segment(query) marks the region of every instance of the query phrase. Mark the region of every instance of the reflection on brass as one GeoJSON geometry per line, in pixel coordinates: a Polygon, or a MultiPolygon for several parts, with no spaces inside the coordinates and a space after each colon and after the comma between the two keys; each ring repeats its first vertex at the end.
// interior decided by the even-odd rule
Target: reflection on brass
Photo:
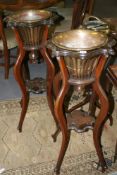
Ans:
{"type": "Polygon", "coordinates": [[[36,22],[47,19],[47,18],[51,17],[52,13],[50,11],[44,10],[22,10],[24,11],[19,11],[10,16],[9,15],[9,20],[14,21],[12,22],[27,23],[31,23],[36,22]]]}
{"type": "MultiPolygon", "coordinates": [[[[44,36],[46,21],[51,17],[52,13],[50,11],[44,10],[22,10],[17,12],[16,12],[12,14],[7,17],[6,18],[7,23],[8,21],[9,26],[16,27],[20,37],[23,43],[23,45],[25,49],[31,51],[29,50],[34,50],[44,46],[45,43],[44,42],[42,43],[43,36],[44,36]]],[[[34,54],[30,55],[33,57],[34,57],[34,54]]]]}
{"type": "Polygon", "coordinates": [[[64,57],[65,62],[68,69],[69,74],[71,79],[77,80],[78,82],[78,79],[81,85],[83,83],[84,85],[84,81],[81,80],[84,80],[86,81],[86,83],[90,81],[94,81],[94,71],[97,65],[99,58],[99,56],[90,58],[91,59],[81,59],[78,57],[72,57],[68,56],[70,57],[64,57]]]}
{"type": "Polygon", "coordinates": [[[71,50],[75,51],[90,50],[98,48],[103,46],[107,43],[108,39],[108,37],[103,33],[90,30],[86,29],[75,29],[77,30],[72,30],[60,33],[53,37],[52,42],[54,44],[58,47],[62,48],[63,49],[71,50]]]}

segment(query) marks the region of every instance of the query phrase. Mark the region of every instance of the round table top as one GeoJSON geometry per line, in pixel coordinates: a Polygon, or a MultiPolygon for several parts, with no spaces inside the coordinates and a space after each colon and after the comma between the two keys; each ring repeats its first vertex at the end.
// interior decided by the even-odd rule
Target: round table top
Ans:
{"type": "Polygon", "coordinates": [[[0,9],[5,10],[20,10],[21,8],[26,9],[41,9],[45,8],[50,7],[59,2],[63,0],[34,0],[36,1],[32,0],[9,0],[11,1],[7,0],[1,0],[0,3],[0,9]]]}

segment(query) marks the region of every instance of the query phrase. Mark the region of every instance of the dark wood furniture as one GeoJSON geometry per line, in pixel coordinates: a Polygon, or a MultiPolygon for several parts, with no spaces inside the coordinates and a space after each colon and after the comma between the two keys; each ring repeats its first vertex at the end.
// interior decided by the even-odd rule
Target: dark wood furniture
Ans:
{"type": "MultiPolygon", "coordinates": [[[[54,5],[57,4],[57,3],[63,1],[61,0],[44,0],[40,1],[36,0],[35,1],[31,0],[3,0],[5,1],[0,1],[0,9],[7,10],[14,10],[14,11],[22,9],[41,9],[49,7],[54,5]]],[[[72,22],[72,26],[71,24],[72,29],[75,28],[79,27],[80,24],[82,24],[82,22],[86,13],[91,14],[93,9],[94,1],[95,0],[73,0],[73,11],[72,22]]]]}
{"type": "MultiPolygon", "coordinates": [[[[37,79],[34,79],[34,82],[30,81],[30,84],[29,81],[24,81],[30,79],[30,73],[28,67],[28,61],[24,58],[28,56],[27,55],[30,49],[32,50],[30,55],[31,57],[30,61],[35,61],[35,58],[33,60],[33,56],[35,57],[36,55],[37,54],[33,54],[33,48],[24,49],[24,45],[23,40],[24,38],[19,35],[18,30],[15,30],[16,38],[18,42],[19,48],[19,54],[18,59],[15,66],[14,70],[16,79],[18,82],[20,86],[22,93],[22,98],[21,102],[22,110],[19,124],[18,128],[20,132],[21,131],[24,118],[27,110],[29,98],[29,96],[30,86],[32,89],[32,85],[33,83],[37,85],[37,79]],[[28,87],[28,91],[27,89],[26,85],[26,83],[28,87]]],[[[2,1],[2,0],[0,2],[0,8],[2,11],[5,10],[9,12],[10,10],[10,12],[23,10],[34,9],[43,9],[51,6],[61,1],[62,0],[45,0],[40,1],[36,0],[37,1],[29,0],[10,0],[12,1],[6,0],[2,1]]],[[[51,20],[50,21],[44,24],[39,23],[39,25],[43,26],[39,32],[39,30],[36,32],[40,33],[40,38],[37,38],[38,46],[40,43],[39,39],[41,38],[44,43],[48,36],[48,29],[47,25],[50,25],[50,23],[54,23],[51,20]],[[44,31],[42,33],[42,29],[43,27],[44,31]],[[42,38],[43,35],[43,40],[42,38]]],[[[36,90],[40,92],[43,91],[45,91],[45,87],[46,86],[42,87],[43,81],[42,79],[39,79],[40,84],[36,90]],[[41,87],[41,91],[40,89],[41,87]]],[[[36,34],[35,33],[35,30],[33,34],[32,35],[32,30],[28,33],[27,31],[27,37],[29,37],[28,34],[30,33],[31,36],[36,34]]],[[[35,42],[35,37],[30,38],[34,41],[30,41],[32,42],[35,42]]],[[[58,17],[54,17],[54,21],[56,21],[58,17]]],[[[33,88],[35,92],[35,85],[34,84],[33,88]]],[[[6,62],[6,65],[8,68],[7,64],[9,64],[10,63],[6,62]]],[[[28,26],[29,28],[31,27],[29,26],[28,26]]],[[[44,44],[45,46],[45,43],[44,44]]]]}
{"type": "Polygon", "coordinates": [[[42,1],[37,0],[33,1],[35,0],[9,0],[11,1],[7,0],[2,0],[4,1],[0,1],[0,9],[10,10],[14,10],[29,9],[41,9],[49,7],[59,2],[61,2],[61,0],[40,0],[42,1]]]}
{"type": "MultiPolygon", "coordinates": [[[[45,47],[42,51],[48,61],[47,64],[48,68],[47,77],[47,94],[49,106],[55,120],[58,129],[56,131],[53,135],[54,142],[56,140],[57,136],[60,131],[62,132],[62,140],[61,147],[57,163],[55,169],[56,174],[59,174],[61,165],[70,140],[70,131],[74,130],[77,132],[83,132],[87,131],[92,128],[93,134],[94,143],[102,170],[104,172],[107,167],[102,150],[101,143],[101,136],[104,124],[109,118],[108,114],[109,106],[109,102],[105,92],[102,87],[100,83],[100,78],[102,74],[105,65],[107,61],[108,49],[101,48],[101,46],[97,48],[90,47],[90,43],[89,45],[88,51],[76,48],[81,44],[74,42],[70,32],[75,32],[78,30],[72,31],[66,32],[65,32],[54,37],[57,40],[53,39],[48,45],[48,48],[52,50],[52,56],[55,56],[57,60],[59,66],[59,70],[57,71],[53,64],[54,60],[47,53],[45,47]],[[78,104],[69,109],[68,106],[69,93],[70,87],[71,87],[78,91],[79,96],[83,93],[85,99],[78,104]],[[96,116],[92,115],[92,111],[91,100],[93,103],[93,93],[99,98],[100,102],[100,113],[96,116]],[[89,111],[78,110],[79,106],[80,107],[89,102],[89,111]],[[65,39],[61,41],[61,40],[65,35],[65,39]],[[73,50],[73,45],[76,49],[76,50],[73,50]],[[71,48],[69,48],[70,44],[71,40],[71,48]],[[66,41],[66,47],[64,44],[66,41]],[[69,41],[70,35],[71,37],[69,41]]],[[[79,30],[79,31],[83,40],[84,33],[79,30]]]]}
{"type": "MultiPolygon", "coordinates": [[[[30,9],[30,8],[33,9],[33,8],[36,9],[36,8],[40,9],[48,7],[53,5],[61,1],[55,0],[48,0],[39,2],[37,1],[33,2],[30,0],[31,1],[21,0],[16,0],[18,1],[12,0],[14,1],[8,1],[0,2],[0,8],[2,9],[9,10],[30,9]]],[[[15,75],[16,79],[20,85],[23,96],[22,99],[26,99],[24,100],[22,100],[22,110],[19,127],[18,127],[20,131],[22,130],[22,126],[23,122],[26,112],[28,104],[28,100],[26,100],[30,97],[26,97],[27,93],[27,90],[25,86],[24,88],[25,83],[24,82],[20,83],[20,80],[23,78],[19,77],[22,75],[17,75],[20,73],[16,73],[16,72],[20,71],[21,67],[19,68],[17,65],[23,66],[22,65],[22,64],[20,65],[20,62],[24,61],[21,59],[24,57],[25,53],[22,53],[24,49],[23,48],[23,44],[25,43],[21,44],[22,40],[23,42],[23,37],[25,38],[26,36],[20,37],[17,36],[19,34],[16,34],[17,38],[19,44],[20,56],[18,57],[18,61],[17,61],[14,69],[15,69],[15,75]],[[26,105],[23,105],[23,101],[24,101],[24,104],[26,105]]],[[[91,11],[91,7],[93,3],[92,3],[93,1],[91,0],[90,3],[86,0],[87,1],[74,1],[74,8],[76,8],[77,9],[77,13],[79,17],[83,17],[85,13],[87,10],[88,8],[88,11],[91,11]],[[79,6],[79,2],[80,4],[81,6],[79,6]],[[81,4],[82,2],[82,5],[81,4]],[[77,8],[76,7],[77,5],[77,8]]],[[[26,82],[29,88],[28,87],[28,91],[31,87],[32,85],[34,88],[32,89],[35,89],[35,84],[34,87],[32,83],[37,84],[37,80],[36,78],[34,82],[33,81],[29,83],[28,79],[26,82]]],[[[76,10],[74,9],[72,23],[73,23],[75,19],[74,18],[74,12],[76,12],[76,10]]],[[[34,54],[33,56],[33,51],[31,51],[32,54],[28,55],[32,57],[36,54],[34,54]]],[[[77,21],[73,27],[74,29],[77,25],[78,27],[77,21]]],[[[26,75],[25,79],[30,78],[28,77],[30,76],[26,75]]],[[[47,31],[45,31],[46,35],[47,38],[47,31]]],[[[40,81],[40,87],[42,83],[40,81]]],[[[77,20],[78,22],[79,18],[77,18],[77,20]]],[[[34,60],[32,59],[33,63],[35,59],[34,60]]],[[[29,73],[29,69],[27,72],[29,73]]],[[[24,73],[23,76],[25,76],[24,73]]],[[[35,35],[34,32],[33,34],[35,35]]],[[[25,62],[27,65],[26,61],[25,62]]],[[[17,31],[16,33],[18,33],[17,31]]],[[[26,35],[26,33],[24,34],[26,35]]],[[[22,35],[24,35],[23,33],[22,35]]],[[[28,50],[30,50],[29,48],[28,50]]],[[[42,88],[44,88],[43,86],[42,88]]],[[[28,36],[27,37],[28,39],[28,36]]]]}
{"type": "Polygon", "coordinates": [[[93,9],[94,1],[95,0],[73,0],[73,10],[72,23],[71,28],[73,29],[77,28],[81,25],[86,14],[92,15],[91,14],[93,9]]]}
{"type": "Polygon", "coordinates": [[[27,110],[29,99],[29,92],[41,93],[45,91],[46,89],[45,90],[46,85],[42,85],[45,84],[45,80],[41,78],[35,78],[32,80],[30,80],[30,72],[28,68],[28,60],[32,63],[36,63],[40,54],[41,54],[43,60],[45,56],[41,51],[46,45],[46,44],[48,37],[48,26],[52,25],[57,22],[58,22],[59,15],[57,15],[57,13],[46,10],[22,10],[24,11],[19,11],[10,15],[6,17],[6,21],[8,24],[10,28],[11,26],[14,30],[15,34],[18,44],[19,50],[19,54],[15,65],[14,66],[14,74],[22,93],[21,105],[22,109],[19,123],[18,128],[20,132],[22,131],[22,127],[25,116],[27,110]]]}
{"type": "Polygon", "coordinates": [[[4,77],[6,78],[4,79],[8,79],[9,75],[9,71],[10,67],[12,67],[15,63],[16,59],[16,56],[11,55],[11,50],[17,47],[17,43],[16,40],[15,35],[12,29],[5,27],[5,24],[3,20],[3,14],[4,13],[0,12],[0,66],[4,67],[5,73],[4,77]]]}
{"type": "MultiPolygon", "coordinates": [[[[117,64],[114,65],[110,66],[109,66],[107,70],[107,74],[106,74],[110,84],[112,84],[117,90],[117,64]]],[[[117,158],[117,140],[116,142],[115,149],[114,162],[116,162],[117,158]]]]}

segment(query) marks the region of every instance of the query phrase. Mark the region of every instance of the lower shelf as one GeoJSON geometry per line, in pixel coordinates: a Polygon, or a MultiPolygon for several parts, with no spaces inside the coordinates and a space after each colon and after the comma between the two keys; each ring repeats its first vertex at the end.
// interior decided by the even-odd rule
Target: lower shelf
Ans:
{"type": "Polygon", "coordinates": [[[88,131],[89,129],[93,129],[95,122],[95,118],[91,116],[89,116],[87,112],[79,110],[76,110],[72,112],[67,114],[67,121],[68,129],[70,130],[74,130],[79,133],[88,131]]]}
{"type": "Polygon", "coordinates": [[[26,83],[27,91],[30,92],[37,94],[38,94],[42,93],[46,91],[46,80],[40,77],[39,78],[37,77],[31,80],[26,80],[26,83]]]}

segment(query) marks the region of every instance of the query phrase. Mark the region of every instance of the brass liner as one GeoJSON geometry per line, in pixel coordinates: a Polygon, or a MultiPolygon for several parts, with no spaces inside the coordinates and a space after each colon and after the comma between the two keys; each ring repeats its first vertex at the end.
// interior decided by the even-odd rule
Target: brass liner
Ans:
{"type": "Polygon", "coordinates": [[[8,21],[9,26],[14,27],[16,28],[18,32],[23,43],[23,45],[26,50],[37,49],[40,47],[42,47],[42,38],[44,35],[45,28],[48,24],[47,20],[48,21],[52,16],[52,13],[50,11],[46,10],[22,10],[17,12],[16,12],[12,14],[7,17],[6,18],[7,23],[8,21]]]}
{"type": "Polygon", "coordinates": [[[21,39],[23,43],[23,45],[26,50],[37,49],[41,47],[42,42],[42,38],[45,30],[45,26],[37,26],[33,27],[17,27],[17,29],[19,33],[21,39]]]}
{"type": "Polygon", "coordinates": [[[76,79],[78,81],[79,79],[79,82],[82,82],[86,80],[91,80],[91,78],[93,82],[94,76],[94,72],[98,62],[99,58],[100,57],[93,57],[89,59],[82,59],[78,57],[68,56],[66,57],[64,57],[65,63],[68,69],[69,74],[71,79],[76,79]]]}

